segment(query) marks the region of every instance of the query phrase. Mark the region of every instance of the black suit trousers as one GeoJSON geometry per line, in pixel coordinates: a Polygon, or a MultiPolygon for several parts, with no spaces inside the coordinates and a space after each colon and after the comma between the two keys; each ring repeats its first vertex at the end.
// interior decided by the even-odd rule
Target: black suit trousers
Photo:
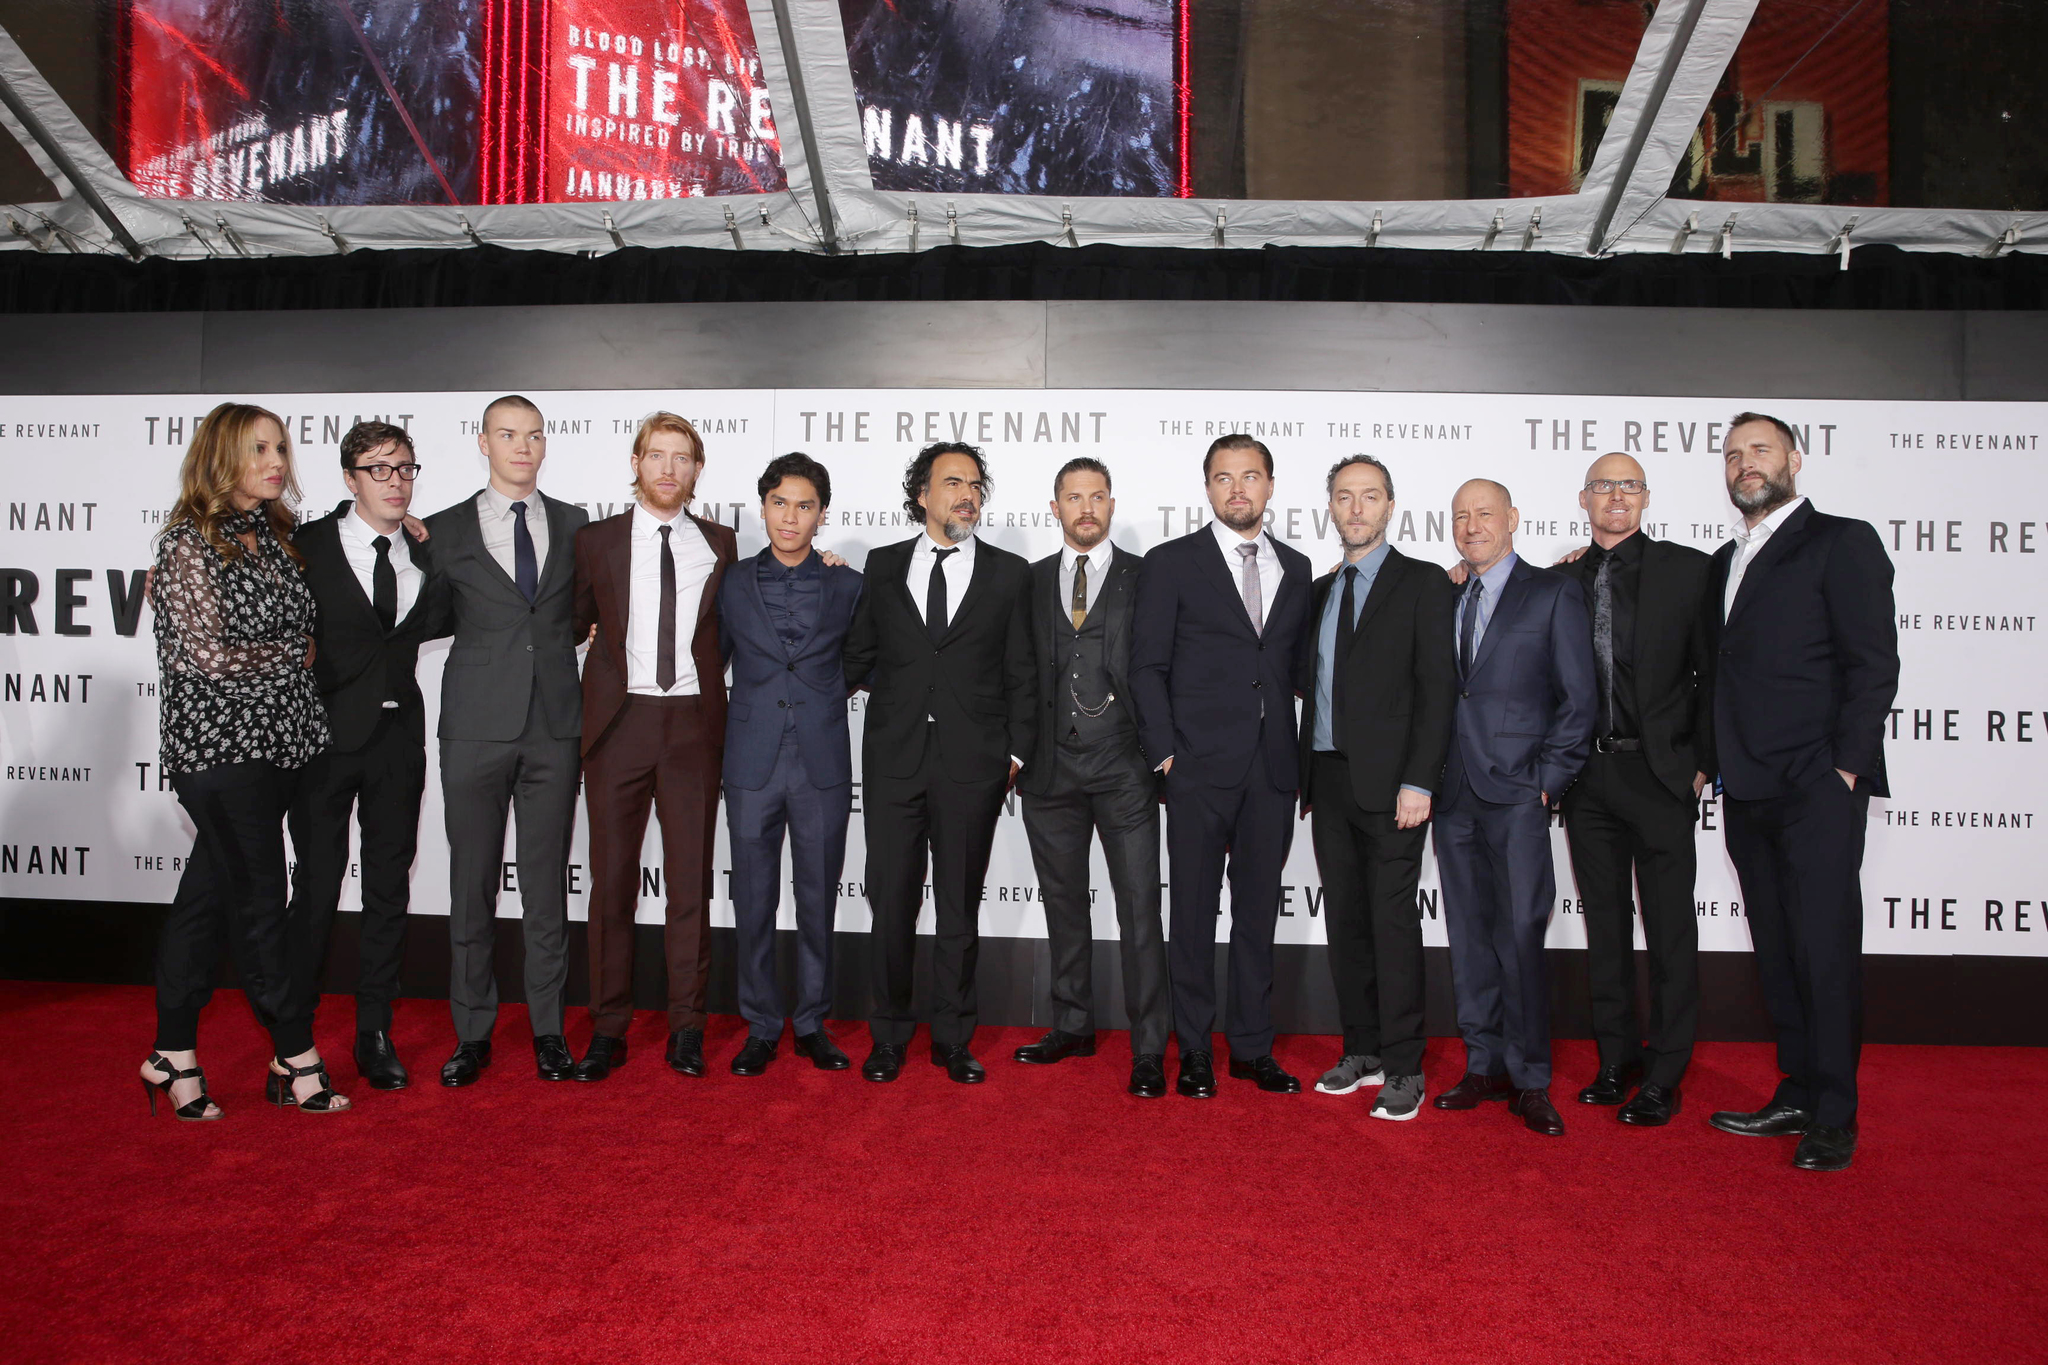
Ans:
{"type": "Polygon", "coordinates": [[[1273,944],[1284,866],[1293,835],[1295,792],[1275,787],[1268,775],[1265,743],[1260,740],[1243,782],[1229,787],[1210,786],[1177,763],[1165,782],[1169,860],[1171,937],[1169,958],[1176,1029],[1182,1054],[1212,1051],[1216,1014],[1215,932],[1227,862],[1232,918],[1228,957],[1229,991],[1224,1033],[1232,1056],[1248,1060],[1270,1054],[1275,1031],[1272,1020],[1273,944]]]}
{"type": "Polygon", "coordinates": [[[1777,1033],[1777,1060],[1783,1077],[1775,1101],[1812,1112],[1818,1125],[1844,1128],[1855,1121],[1863,1003],[1862,968],[1863,911],[1860,872],[1865,842],[1868,793],[1849,790],[1836,772],[1828,768],[1803,788],[1770,799],[1725,801],[1726,845],[1744,894],[1762,991],[1777,1033]]]}
{"type": "Polygon", "coordinates": [[[1340,754],[1324,751],[1314,754],[1312,836],[1323,887],[1330,960],[1346,1055],[1380,1055],[1388,1074],[1419,1075],[1424,1049],[1424,951],[1417,898],[1428,825],[1399,830],[1394,811],[1366,811],[1357,804],[1348,761],[1340,754]]]}
{"type": "Polygon", "coordinates": [[[1698,937],[1694,889],[1697,861],[1694,837],[1697,802],[1678,799],[1655,777],[1641,753],[1594,754],[1565,798],[1564,814],[1573,868],[1584,911],[1592,1024],[1603,1067],[1643,1061],[1647,1082],[1677,1087],[1691,1058],[1699,1014],[1698,937]],[[1635,1008],[1634,927],[1638,893],[1649,965],[1649,991],[1642,1023],[1635,1008]]]}
{"type": "Polygon", "coordinates": [[[912,1002],[917,923],[923,899],[928,859],[936,930],[932,961],[931,1033],[934,1043],[947,1048],[970,1044],[977,1022],[978,919],[982,888],[1007,787],[1006,779],[959,781],[948,773],[930,722],[919,772],[907,778],[889,776],[866,764],[862,802],[867,849],[866,880],[872,915],[873,976],[870,1033],[877,1043],[907,1045],[917,1024],[912,1002]]]}
{"type": "Polygon", "coordinates": [[[296,861],[288,921],[293,991],[310,1017],[317,1006],[333,920],[346,874],[350,815],[354,812],[360,829],[361,902],[360,966],[355,989],[357,1032],[389,1031],[400,978],[412,868],[417,847],[419,815],[426,777],[425,749],[393,709],[386,709],[363,747],[349,753],[328,748],[305,767],[288,819],[296,861]]]}
{"type": "Polygon", "coordinates": [[[1124,1000],[1134,1054],[1164,1054],[1171,1021],[1160,891],[1160,822],[1156,783],[1132,737],[1085,748],[1060,745],[1055,750],[1053,779],[1047,792],[1023,797],[1024,822],[1043,899],[1051,960],[1052,1027],[1072,1034],[1091,1035],[1096,1029],[1092,972],[1094,946],[1090,888],[1090,851],[1095,833],[1100,833],[1117,915],[1124,1000]]]}

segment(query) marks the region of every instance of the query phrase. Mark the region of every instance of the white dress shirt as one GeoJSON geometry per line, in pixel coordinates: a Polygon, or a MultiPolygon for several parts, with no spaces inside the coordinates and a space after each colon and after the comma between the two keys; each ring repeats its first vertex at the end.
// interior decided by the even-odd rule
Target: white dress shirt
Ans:
{"type": "Polygon", "coordinates": [[[1077,562],[1083,552],[1088,555],[1088,572],[1085,590],[1085,609],[1092,614],[1100,593],[1101,586],[1114,559],[1114,548],[1106,537],[1091,550],[1084,552],[1063,541],[1058,576],[1058,607],[1070,613],[1077,562]]]}
{"type": "Polygon", "coordinates": [[[906,584],[920,618],[925,616],[932,564],[942,562],[946,586],[948,625],[957,615],[971,581],[977,537],[971,535],[956,546],[944,545],[934,540],[928,530],[912,552],[906,572],[906,584]],[[941,562],[935,556],[941,549],[957,549],[958,553],[949,555],[941,562]]]}
{"type": "MultiPolygon", "coordinates": [[[[514,500],[488,484],[476,499],[480,528],[485,548],[510,577],[517,581],[514,535],[517,517],[512,508],[514,500]]],[[[536,579],[545,572],[549,548],[548,520],[544,504],[537,490],[522,500],[527,506],[526,520],[536,556],[536,579]]]]}
{"type": "MultiPolygon", "coordinates": [[[[358,509],[353,508],[339,524],[338,531],[341,548],[366,597],[374,606],[375,596],[374,575],[377,552],[372,541],[382,534],[363,520],[358,509]]],[[[413,561],[402,529],[389,536],[388,556],[396,579],[396,621],[404,621],[416,604],[423,582],[423,574],[413,561]]],[[[394,700],[386,700],[382,705],[387,709],[396,709],[400,704],[394,700]]]]}
{"type": "Polygon", "coordinates": [[[700,688],[692,646],[697,627],[702,591],[718,560],[703,531],[679,509],[672,521],[664,521],[638,503],[631,514],[629,611],[626,644],[629,694],[652,696],[699,695],[700,688]],[[669,539],[676,575],[675,681],[666,691],[657,686],[660,606],[661,602],[661,527],[672,527],[669,539]]]}
{"type": "Polygon", "coordinates": [[[1802,496],[1793,499],[1771,513],[1752,528],[1747,525],[1745,519],[1738,514],[1733,535],[1736,545],[1725,586],[1723,609],[1724,621],[1732,608],[1747,569],[1770,537],[1807,500],[1802,496]]]}
{"type": "Polygon", "coordinates": [[[1257,545],[1256,563],[1261,593],[1261,631],[1271,614],[1277,593],[1282,581],[1282,567],[1270,536],[1262,531],[1252,540],[1248,540],[1216,518],[1208,523],[1220,546],[1233,584],[1237,586],[1242,597],[1242,559],[1237,547],[1249,544],[1257,545]]]}

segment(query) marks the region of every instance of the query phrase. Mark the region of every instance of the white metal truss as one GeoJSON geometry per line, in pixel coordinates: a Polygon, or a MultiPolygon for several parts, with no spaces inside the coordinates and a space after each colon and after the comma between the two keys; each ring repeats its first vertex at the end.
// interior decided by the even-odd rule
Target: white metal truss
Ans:
{"type": "Polygon", "coordinates": [[[748,0],[769,87],[774,91],[787,190],[771,195],[526,205],[328,207],[144,197],[33,67],[12,38],[0,28],[0,118],[62,196],[54,202],[0,207],[12,225],[0,247],[173,257],[315,255],[371,248],[502,246],[599,254],[630,245],[903,253],[944,245],[990,246],[1034,242],[1188,247],[1371,246],[1590,254],[1775,250],[1839,254],[1845,266],[1854,247],[1866,244],[1994,256],[2009,251],[2048,251],[2048,213],[1681,201],[1666,197],[1674,173],[1759,0],[1664,0],[1648,25],[1591,169],[1577,194],[1550,197],[1380,202],[1055,197],[981,194],[912,194],[877,190],[870,175],[837,0],[748,0]]]}

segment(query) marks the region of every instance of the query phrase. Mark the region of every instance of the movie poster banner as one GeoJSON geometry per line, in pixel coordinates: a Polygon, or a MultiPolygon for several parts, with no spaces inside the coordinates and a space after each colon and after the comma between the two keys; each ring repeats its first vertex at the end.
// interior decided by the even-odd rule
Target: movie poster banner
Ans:
{"type": "MultiPolygon", "coordinates": [[[[1576,495],[1588,463],[1607,450],[1635,454],[1650,477],[1649,533],[1712,552],[1731,534],[1719,446],[1739,400],[1366,393],[1000,390],[535,392],[551,432],[541,488],[602,518],[628,507],[628,448],[639,419],[656,408],[682,413],[704,432],[709,457],[692,511],[736,527],[743,555],[763,549],[755,481],[772,455],[801,448],[830,467],[835,495],[820,542],[860,566],[870,549],[916,533],[903,510],[902,469],[917,447],[943,438],[983,445],[995,475],[983,533],[991,543],[1035,559],[1054,552],[1060,537],[1049,504],[1053,472],[1077,454],[1106,461],[1115,478],[1114,540],[1138,554],[1207,522],[1200,458],[1214,436],[1244,430],[1268,442],[1278,463],[1268,527],[1325,571],[1340,555],[1325,509],[1324,474],[1335,459],[1363,450],[1391,466],[1398,501],[1390,535],[1402,552],[1451,564],[1448,502],[1462,479],[1482,474],[1507,484],[1522,515],[1518,550],[1540,565],[1587,539],[1576,495]]],[[[150,902],[170,900],[192,837],[157,762],[157,663],[142,578],[197,420],[221,397],[259,402],[285,417],[310,515],[342,500],[337,443],[359,417],[396,421],[414,433],[422,466],[414,508],[428,513],[474,494],[486,477],[476,438],[485,392],[0,398],[0,780],[0,896],[150,902]]],[[[1823,509],[1870,520],[1894,558],[1903,679],[1886,735],[1893,798],[1872,802],[1864,880],[1867,948],[1888,953],[2048,955],[2048,897],[2036,820],[2048,805],[2048,699],[2040,694],[2048,496],[2041,451],[2048,411],[2030,404],[1811,401],[1774,405],[1809,445],[1800,486],[1823,509]]],[[[1043,912],[1016,801],[1003,813],[983,904],[984,934],[1042,937],[1043,912]]],[[[1745,950],[1748,930],[1711,790],[1702,806],[1697,904],[1703,948],[1745,950]]],[[[1305,826],[1298,826],[1278,928],[1284,943],[1324,942],[1322,894],[1305,826]]],[[[417,912],[446,913],[447,865],[437,778],[429,782],[413,891],[417,912]]],[[[841,889],[839,928],[864,931],[863,842],[855,816],[841,889]]],[[[1553,834],[1560,894],[1549,942],[1584,943],[1562,829],[1553,834]]],[[[1419,909],[1428,943],[1445,942],[1434,862],[1426,862],[1419,909]]],[[[644,856],[642,920],[662,918],[659,845],[651,833],[644,856]]],[[[589,888],[581,817],[570,869],[571,914],[581,918],[589,888]]],[[[433,723],[445,641],[422,651],[422,679],[433,723]]],[[[721,825],[714,921],[730,924],[729,865],[721,825]]],[[[1114,908],[1098,861],[1096,935],[1115,938],[1114,908]]],[[[520,913],[509,843],[501,915],[520,913]]],[[[857,772],[862,697],[851,703],[857,772]]]]}

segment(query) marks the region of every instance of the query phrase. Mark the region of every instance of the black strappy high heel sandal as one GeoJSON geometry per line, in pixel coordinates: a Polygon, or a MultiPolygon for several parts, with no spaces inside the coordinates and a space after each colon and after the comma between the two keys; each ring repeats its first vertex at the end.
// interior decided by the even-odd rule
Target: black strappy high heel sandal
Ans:
{"type": "Polygon", "coordinates": [[[144,1064],[167,1074],[161,1082],[138,1077],[144,1087],[149,1103],[151,1117],[155,1117],[157,1094],[162,1092],[168,1100],[172,1085],[178,1080],[196,1078],[200,1083],[200,1093],[196,1098],[171,1110],[174,1117],[182,1121],[213,1121],[222,1118],[224,1111],[212,1102],[207,1092],[203,1069],[197,1067],[181,1070],[174,1067],[159,1053],[152,1053],[144,1064]]]}
{"type": "Polygon", "coordinates": [[[333,1087],[323,1059],[304,1066],[294,1066],[281,1058],[276,1058],[276,1065],[286,1068],[284,1072],[267,1071],[266,1098],[279,1107],[291,1107],[308,1114],[328,1114],[346,1112],[353,1106],[334,1103],[340,1097],[333,1087]],[[295,1098],[291,1082],[300,1076],[319,1076],[322,1088],[302,1101],[295,1098]]]}

